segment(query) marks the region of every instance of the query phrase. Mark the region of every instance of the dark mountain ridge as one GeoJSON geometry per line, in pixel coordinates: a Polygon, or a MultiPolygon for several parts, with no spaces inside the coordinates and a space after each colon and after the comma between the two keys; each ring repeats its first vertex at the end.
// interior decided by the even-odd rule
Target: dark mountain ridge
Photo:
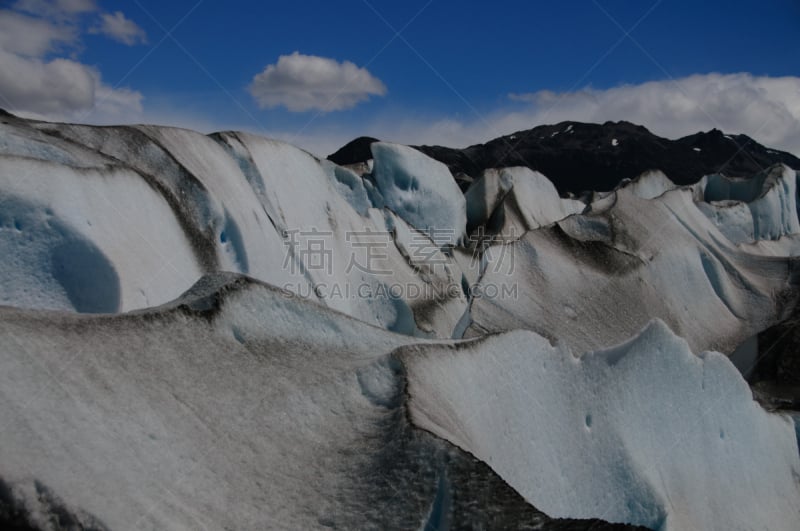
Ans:
{"type": "MultiPolygon", "coordinates": [[[[748,177],[776,163],[784,163],[795,169],[800,169],[800,159],[789,153],[765,147],[746,135],[728,135],[716,129],[672,140],[657,136],[644,127],[623,121],[600,124],[566,121],[553,125],[544,125],[497,138],[486,143],[459,149],[437,146],[413,146],[427,155],[446,164],[463,189],[485,169],[499,167],[524,166],[543,173],[551,180],[562,195],[577,194],[587,190],[604,191],[614,189],[623,179],[633,179],[645,171],[655,169],[661,170],[674,182],[681,185],[694,183],[706,174],[722,173],[730,177],[748,177]]],[[[362,162],[372,157],[368,146],[377,139],[360,136],[329,156],[329,160],[341,165],[362,162]]]]}

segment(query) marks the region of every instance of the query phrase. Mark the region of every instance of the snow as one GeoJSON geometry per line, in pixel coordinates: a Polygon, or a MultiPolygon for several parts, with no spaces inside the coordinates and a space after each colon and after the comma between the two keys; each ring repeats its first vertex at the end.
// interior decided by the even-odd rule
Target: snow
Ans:
{"type": "Polygon", "coordinates": [[[466,227],[466,203],[448,168],[442,163],[432,159],[412,148],[396,144],[378,142],[371,144],[374,161],[373,177],[388,207],[412,226],[429,234],[438,245],[454,245],[463,239],[466,227]]]}
{"type": "Polygon", "coordinates": [[[696,152],[700,152],[703,150],[700,148],[695,147],[692,149],[696,152]]]}
{"type": "Polygon", "coordinates": [[[612,146],[618,146],[619,142],[616,138],[613,138],[611,144],[612,142],[612,146]]]}
{"type": "Polygon", "coordinates": [[[795,479],[800,472],[800,463],[793,423],[786,417],[767,413],[754,402],[747,384],[725,356],[709,352],[695,357],[685,341],[674,335],[664,323],[656,320],[630,341],[610,349],[578,356],[564,347],[552,347],[545,339],[530,332],[513,332],[459,345],[455,348],[432,346],[401,349],[400,355],[408,372],[411,420],[416,424],[482,459],[533,504],[553,516],[600,517],[609,521],[632,523],[663,530],[712,529],[749,529],[794,530],[800,514],[800,487],[795,479]]]}

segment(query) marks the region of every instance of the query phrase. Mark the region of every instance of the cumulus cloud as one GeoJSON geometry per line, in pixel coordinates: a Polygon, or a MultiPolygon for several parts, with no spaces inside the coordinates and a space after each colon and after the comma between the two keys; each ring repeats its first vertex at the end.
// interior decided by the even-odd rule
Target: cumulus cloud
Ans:
{"type": "Polygon", "coordinates": [[[3,102],[9,104],[15,110],[44,113],[62,113],[69,110],[85,110],[93,106],[95,82],[88,68],[74,61],[63,59],[57,59],[47,62],[35,58],[29,59],[0,50],[0,71],[13,74],[0,77],[0,94],[3,102]]]}
{"type": "Polygon", "coordinates": [[[293,112],[302,112],[316,109],[325,112],[349,109],[373,95],[381,96],[386,93],[386,86],[367,70],[347,61],[340,63],[333,59],[296,53],[280,56],[276,64],[269,65],[260,73],[254,77],[248,89],[261,108],[271,108],[282,106],[293,112]]]}
{"type": "Polygon", "coordinates": [[[97,10],[94,1],[86,0],[21,0],[11,9],[0,10],[0,72],[0,106],[19,114],[38,118],[57,120],[99,121],[116,117],[129,119],[142,114],[142,94],[129,89],[113,87],[103,82],[100,73],[96,68],[79,62],[75,57],[80,45],[80,15],[97,10]],[[36,12],[39,16],[28,15],[27,12],[36,12]],[[69,56],[63,57],[69,51],[69,56]]]}
{"type": "Polygon", "coordinates": [[[120,10],[112,14],[108,13],[101,14],[99,25],[90,28],[89,32],[95,34],[102,34],[117,41],[130,46],[140,43],[145,44],[147,41],[146,32],[134,22],[126,17],[120,10]]]}

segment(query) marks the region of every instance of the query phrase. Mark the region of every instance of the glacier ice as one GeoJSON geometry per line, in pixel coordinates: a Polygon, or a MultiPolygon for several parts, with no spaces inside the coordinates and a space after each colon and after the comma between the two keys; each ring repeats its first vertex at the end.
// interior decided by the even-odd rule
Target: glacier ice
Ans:
{"type": "Polygon", "coordinates": [[[642,174],[637,178],[624,186],[633,194],[644,199],[653,199],[668,191],[676,188],[676,185],[662,172],[658,170],[652,170],[642,174]]]}
{"type": "MultiPolygon", "coordinates": [[[[85,317],[0,307],[0,366],[1,422],[7,427],[0,450],[0,477],[25,507],[37,505],[35,486],[43,485],[66,505],[114,529],[133,527],[158,529],[217,528],[422,527],[438,502],[437,512],[455,528],[546,524],[551,516],[632,522],[663,529],[793,529],[800,501],[794,476],[800,468],[794,430],[790,420],[760,410],[737,371],[723,355],[710,353],[697,357],[661,323],[655,323],[630,342],[607,351],[577,356],[530,332],[514,332],[467,342],[431,342],[391,333],[238,275],[206,276],[180,299],[158,308],[116,316],[85,317]],[[441,488],[453,498],[442,506],[441,488]]],[[[603,524],[587,522],[574,528],[604,529],[603,524]]]]}
{"type": "Polygon", "coordinates": [[[529,230],[549,225],[572,214],[582,212],[586,205],[578,200],[560,198],[554,185],[542,174],[523,167],[506,168],[486,170],[465,194],[468,212],[468,227],[473,228],[491,223],[491,231],[504,235],[521,234],[529,230]]]}
{"type": "Polygon", "coordinates": [[[764,171],[750,179],[730,179],[718,173],[704,177],[696,186],[698,193],[702,194],[703,201],[697,203],[703,211],[732,242],[749,242],[764,240],[774,240],[786,235],[797,234],[800,230],[797,211],[797,179],[796,172],[787,166],[781,164],[764,171]]]}
{"type": "Polygon", "coordinates": [[[412,226],[429,234],[438,245],[454,245],[462,240],[466,227],[466,207],[465,200],[448,169],[445,165],[426,156],[418,151],[403,145],[376,142],[371,145],[374,161],[372,175],[388,207],[412,226]]]}
{"type": "Polygon", "coordinates": [[[694,351],[715,350],[730,353],[741,341],[782,318],[798,280],[791,259],[746,252],[727,239],[696,205],[691,189],[675,189],[650,200],[639,197],[626,187],[611,193],[612,201],[599,213],[592,206],[587,213],[571,216],[549,227],[526,232],[519,240],[509,244],[514,252],[496,253],[495,263],[483,273],[480,283],[521,285],[518,298],[477,298],[470,303],[473,323],[466,333],[467,337],[518,328],[529,329],[564,342],[578,352],[601,349],[624,341],[656,316],[666,322],[671,329],[687,340],[694,351]]]}
{"type": "Polygon", "coordinates": [[[800,456],[791,418],[765,412],[754,401],[745,381],[725,356],[710,351],[697,356],[660,321],[653,322],[631,341],[606,350],[575,356],[568,348],[551,346],[546,339],[529,332],[512,332],[451,346],[412,346],[397,351],[408,371],[411,422],[446,439],[486,462],[534,505],[553,516],[597,516],[612,521],[632,523],[659,530],[716,529],[747,529],[794,530],[800,518],[800,456]]]}
{"type": "MultiPolygon", "coordinates": [[[[5,125],[10,139],[1,145],[0,195],[12,201],[30,203],[49,213],[45,224],[55,224],[91,245],[74,247],[76,259],[109,266],[97,270],[118,278],[119,302],[99,307],[73,304],[66,293],[72,284],[59,282],[50,269],[61,239],[45,235],[49,229],[24,233],[10,228],[1,232],[0,241],[8,242],[9,259],[0,264],[0,278],[7,279],[0,302],[21,306],[70,310],[116,312],[158,305],[177,297],[203,274],[220,270],[244,273],[386,328],[449,338],[467,306],[461,289],[447,289],[450,284],[460,288],[461,273],[451,256],[440,256],[444,268],[423,278],[391,238],[392,216],[376,186],[369,180],[287,144],[243,133],[224,132],[208,136],[183,129],[150,126],[100,127],[20,121],[5,125]],[[360,255],[377,247],[379,258],[361,268],[354,267],[354,261],[364,262],[360,255]],[[394,285],[403,288],[399,296],[369,296],[394,285]],[[323,246],[318,253],[305,252],[313,245],[323,246]],[[303,197],[304,208],[295,207],[297,196],[303,197]],[[36,245],[21,245],[32,237],[36,245]],[[353,286],[347,294],[342,286],[353,286]]],[[[449,224],[435,234],[463,234],[463,225],[451,230],[449,224]]],[[[89,284],[83,290],[99,289],[109,283],[89,284]]],[[[416,246],[437,247],[428,240],[415,242],[416,246]]],[[[419,154],[428,164],[440,164],[419,154]]],[[[88,297],[105,297],[106,291],[88,297]]]]}
{"type": "Polygon", "coordinates": [[[0,422],[6,428],[0,448],[0,482],[21,507],[45,519],[55,517],[42,492],[65,508],[60,512],[113,529],[319,529],[323,528],[420,529],[433,518],[453,528],[610,529],[602,522],[555,521],[535,508],[486,465],[450,443],[408,423],[403,365],[390,353],[398,346],[425,341],[391,333],[239,275],[218,273],[204,278],[179,299],[163,306],[116,316],[87,317],[0,307],[0,422]]]}
{"type": "MultiPolygon", "coordinates": [[[[778,164],[745,181],[710,174],[694,185],[679,186],[655,169],[610,190],[563,197],[546,176],[524,167],[494,168],[454,179],[447,166],[406,145],[372,142],[372,160],[348,169],[284,143],[241,132],[200,133],[159,126],[97,127],[23,120],[3,114],[0,126],[0,404],[0,520],[13,513],[22,524],[45,529],[55,517],[97,528],[439,528],[618,529],[794,529],[799,518],[797,429],[786,416],[762,410],[727,355],[748,375],[769,347],[751,340],[795,327],[800,247],[796,170],[778,164]]],[[[755,382],[756,395],[769,409],[784,402],[767,400],[755,382]]]]}
{"type": "MultiPolygon", "coordinates": [[[[135,172],[128,170],[109,171],[101,168],[75,168],[43,161],[5,156],[0,173],[0,188],[6,223],[0,230],[0,236],[5,252],[0,268],[3,290],[0,300],[7,304],[58,309],[75,309],[66,295],[73,287],[69,277],[59,278],[57,269],[70,266],[59,260],[59,249],[72,244],[72,251],[66,254],[74,264],[82,262],[103,278],[118,277],[118,304],[94,309],[105,311],[123,311],[146,306],[176,297],[190,286],[203,273],[194,256],[192,244],[177,222],[168,202],[135,172]]],[[[90,283],[80,288],[90,298],[103,296],[89,293],[93,288],[108,292],[108,283],[90,283]]]]}

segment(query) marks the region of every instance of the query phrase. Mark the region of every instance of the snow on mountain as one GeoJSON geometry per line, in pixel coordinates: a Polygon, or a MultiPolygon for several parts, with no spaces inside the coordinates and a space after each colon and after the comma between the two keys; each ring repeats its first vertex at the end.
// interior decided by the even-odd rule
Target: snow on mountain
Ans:
{"type": "MultiPolygon", "coordinates": [[[[525,164],[491,165],[501,142],[460,150],[412,148],[365,138],[338,152],[341,157],[361,157],[355,171],[286,144],[235,131],[203,135],[188,130],[153,126],[99,127],[30,121],[3,114],[0,123],[0,425],[8,427],[0,437],[0,524],[47,530],[57,518],[87,529],[145,528],[628,529],[630,523],[653,529],[792,529],[800,514],[800,467],[795,428],[787,417],[762,410],[727,355],[732,355],[768,407],[786,408],[795,392],[799,239],[796,167],[776,164],[742,179],[717,170],[688,185],[668,171],[709,167],[735,143],[714,132],[677,141],[666,151],[692,154],[692,161],[629,176],[621,174],[651,160],[658,139],[632,124],[564,124],[541,132],[548,150],[561,141],[575,149],[574,167],[603,168],[614,137],[620,170],[609,189],[562,196],[574,183],[592,179],[567,164],[555,182],[525,164]]],[[[754,161],[791,162],[790,158],[749,146],[754,161]]],[[[519,142],[534,150],[523,131],[519,142]]]]}

